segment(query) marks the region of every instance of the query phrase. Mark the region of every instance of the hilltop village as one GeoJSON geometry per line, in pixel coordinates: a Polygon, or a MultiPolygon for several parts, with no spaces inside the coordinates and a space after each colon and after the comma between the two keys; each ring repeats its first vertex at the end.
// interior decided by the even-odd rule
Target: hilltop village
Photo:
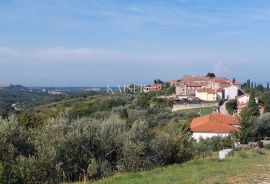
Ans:
{"type": "MultiPolygon", "coordinates": [[[[246,87],[253,88],[257,88],[257,84],[255,87],[249,80],[244,85],[234,79],[230,79],[221,77],[216,77],[214,73],[209,73],[205,76],[195,76],[187,75],[177,80],[170,80],[165,83],[157,79],[154,84],[147,85],[144,89],[145,93],[154,92],[158,92],[162,90],[164,86],[166,86],[174,89],[174,93],[169,95],[162,95],[158,98],[164,98],[173,102],[172,111],[175,112],[186,110],[209,108],[213,108],[213,113],[209,115],[196,118],[192,120],[190,127],[193,133],[193,137],[198,140],[200,138],[207,138],[217,136],[227,136],[236,131],[240,131],[241,127],[240,122],[241,114],[248,106],[250,98],[250,90],[246,87]]],[[[260,104],[257,96],[255,99],[258,106],[260,114],[263,114],[264,110],[264,105],[260,104]]]]}

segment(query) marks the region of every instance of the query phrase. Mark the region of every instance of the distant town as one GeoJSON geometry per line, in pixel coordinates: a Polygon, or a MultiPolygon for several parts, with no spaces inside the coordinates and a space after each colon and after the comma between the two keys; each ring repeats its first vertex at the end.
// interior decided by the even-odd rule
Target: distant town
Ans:
{"type": "MultiPolygon", "coordinates": [[[[158,92],[167,87],[173,88],[174,90],[173,94],[167,95],[161,95],[159,98],[167,99],[173,102],[172,111],[175,112],[187,110],[206,108],[213,108],[213,114],[194,119],[191,124],[190,127],[193,133],[193,137],[198,140],[201,138],[208,138],[218,136],[224,137],[229,136],[231,132],[239,131],[241,127],[240,124],[241,114],[248,106],[250,99],[250,89],[257,89],[260,91],[269,90],[269,82],[265,88],[261,85],[254,83],[249,80],[246,83],[242,84],[234,79],[230,79],[216,76],[214,73],[209,73],[205,76],[196,76],[186,75],[179,79],[164,82],[158,79],[152,84],[145,86],[144,91],[145,93],[158,92]]],[[[259,103],[259,99],[255,97],[256,102],[258,106],[260,114],[265,113],[264,104],[259,103]]]]}

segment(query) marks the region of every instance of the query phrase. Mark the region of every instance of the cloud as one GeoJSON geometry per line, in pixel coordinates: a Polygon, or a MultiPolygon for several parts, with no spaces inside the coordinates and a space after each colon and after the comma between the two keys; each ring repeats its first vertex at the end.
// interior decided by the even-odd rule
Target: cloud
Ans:
{"type": "Polygon", "coordinates": [[[56,47],[54,48],[38,49],[33,52],[33,57],[37,58],[38,59],[45,60],[49,59],[52,60],[67,61],[71,61],[82,60],[80,61],[89,60],[111,60],[120,59],[126,56],[125,55],[124,53],[108,50],[99,49],[91,48],[74,48],[74,49],[62,47],[56,47]]]}
{"type": "Polygon", "coordinates": [[[228,70],[228,68],[227,67],[222,64],[224,63],[218,62],[216,63],[215,63],[213,68],[213,72],[218,75],[222,75],[226,73],[228,70]]]}
{"type": "Polygon", "coordinates": [[[18,50],[6,47],[0,47],[0,56],[1,58],[12,57],[16,57],[20,56],[20,52],[18,50]]]}
{"type": "Polygon", "coordinates": [[[20,61],[21,60],[25,62],[31,61],[40,62],[69,62],[67,63],[75,62],[103,62],[124,63],[122,62],[131,63],[153,63],[163,65],[163,62],[179,63],[192,62],[190,61],[197,62],[204,61],[202,62],[213,61],[219,59],[225,54],[206,51],[182,51],[170,53],[166,52],[152,53],[137,53],[117,51],[111,50],[92,48],[73,48],[57,47],[37,49],[23,50],[16,49],[4,47],[0,47],[0,58],[5,59],[16,60],[20,61]]]}

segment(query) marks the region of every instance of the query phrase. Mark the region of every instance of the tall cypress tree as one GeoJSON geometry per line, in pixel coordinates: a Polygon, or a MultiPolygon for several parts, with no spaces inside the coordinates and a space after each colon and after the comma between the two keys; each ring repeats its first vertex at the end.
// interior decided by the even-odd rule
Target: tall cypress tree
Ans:
{"type": "Polygon", "coordinates": [[[249,78],[247,81],[247,87],[250,88],[251,88],[251,82],[249,78]]]}
{"type": "Polygon", "coordinates": [[[250,93],[249,101],[248,106],[247,108],[250,113],[250,116],[254,116],[256,117],[260,116],[259,106],[256,101],[255,97],[255,93],[253,88],[250,93]]]}
{"type": "Polygon", "coordinates": [[[270,85],[268,81],[267,86],[267,91],[269,91],[270,89],[270,85]]]}
{"type": "Polygon", "coordinates": [[[256,117],[260,116],[259,107],[259,106],[256,101],[254,89],[251,89],[249,101],[248,105],[245,110],[241,113],[241,127],[240,138],[242,143],[246,143],[249,141],[253,140],[254,137],[256,137],[253,131],[254,123],[257,123],[254,121],[254,117],[256,117]]]}

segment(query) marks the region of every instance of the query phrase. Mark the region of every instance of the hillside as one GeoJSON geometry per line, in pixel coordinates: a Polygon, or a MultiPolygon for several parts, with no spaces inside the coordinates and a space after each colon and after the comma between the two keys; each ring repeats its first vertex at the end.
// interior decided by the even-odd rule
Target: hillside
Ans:
{"type": "MultiPolygon", "coordinates": [[[[257,153],[250,150],[245,152],[241,151],[237,151],[233,156],[223,161],[220,161],[216,159],[196,160],[191,161],[180,165],[178,164],[175,165],[144,172],[119,174],[115,176],[95,182],[95,184],[149,184],[153,183],[160,184],[179,184],[177,183],[185,184],[200,183],[204,184],[213,183],[258,183],[269,182],[270,178],[270,172],[269,174],[270,164],[270,151],[266,151],[262,154],[257,153]]],[[[84,184],[82,182],[75,184],[84,184]]]]}

